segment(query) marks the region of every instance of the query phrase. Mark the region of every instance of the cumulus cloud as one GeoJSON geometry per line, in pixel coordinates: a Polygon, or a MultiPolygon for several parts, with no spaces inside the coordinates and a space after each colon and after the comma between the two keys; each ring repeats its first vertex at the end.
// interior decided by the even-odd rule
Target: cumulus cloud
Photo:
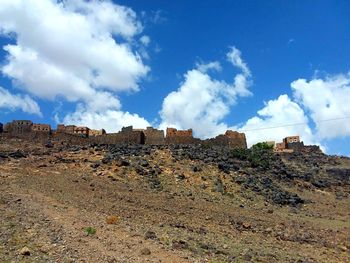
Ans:
{"type": "Polygon", "coordinates": [[[309,81],[303,79],[299,79],[291,83],[292,90],[296,101],[306,109],[309,113],[316,126],[317,136],[323,139],[330,139],[340,137],[350,136],[350,124],[349,119],[343,119],[350,116],[350,74],[339,74],[341,75],[330,76],[324,79],[317,78],[309,81]]]}
{"type": "MultiPolygon", "coordinates": [[[[16,86],[42,99],[54,100],[59,96],[71,102],[83,103],[86,112],[100,116],[105,113],[110,115],[110,110],[114,110],[117,114],[121,114],[121,104],[117,96],[118,92],[133,92],[138,90],[138,84],[142,78],[146,77],[150,67],[145,65],[133,45],[135,37],[142,32],[143,28],[134,11],[127,7],[115,4],[109,0],[103,1],[67,0],[63,1],[45,0],[38,1],[34,0],[2,0],[0,7],[0,34],[16,39],[14,44],[10,44],[2,47],[7,54],[6,60],[0,71],[6,76],[12,79],[16,86]]],[[[77,109],[77,114],[82,109],[77,109]]]]}
{"type": "Polygon", "coordinates": [[[279,141],[284,137],[294,135],[300,135],[302,140],[307,144],[317,144],[322,146],[326,139],[332,139],[342,137],[350,136],[350,124],[348,120],[350,116],[350,74],[338,74],[340,75],[329,76],[323,79],[317,78],[309,80],[303,79],[294,80],[291,84],[291,88],[293,95],[293,99],[285,95],[281,95],[277,99],[268,101],[262,109],[257,112],[257,116],[251,118],[244,124],[235,128],[245,132],[249,145],[266,140],[272,140],[279,141]]]}
{"type": "Polygon", "coordinates": [[[66,116],[63,121],[65,123],[73,123],[77,125],[86,126],[95,129],[99,129],[104,128],[108,132],[117,132],[123,127],[132,125],[135,128],[144,128],[151,125],[148,122],[148,121],[136,114],[132,114],[128,112],[126,112],[115,110],[108,110],[102,113],[97,112],[93,112],[88,110],[81,105],[75,112],[66,116]]]}
{"type": "Polygon", "coordinates": [[[1,87],[0,88],[0,108],[7,108],[5,109],[15,110],[19,109],[25,112],[38,115],[41,116],[42,114],[39,105],[31,98],[27,95],[16,95],[12,94],[7,90],[1,87]]]}
{"type": "Polygon", "coordinates": [[[298,104],[294,102],[286,95],[280,95],[277,99],[268,101],[262,109],[257,112],[257,116],[251,118],[243,125],[234,128],[246,133],[247,143],[250,146],[258,142],[267,141],[274,141],[278,142],[282,140],[282,138],[293,135],[300,135],[302,140],[307,144],[319,144],[316,138],[315,138],[309,125],[309,120],[304,111],[298,104]]]}
{"type": "Polygon", "coordinates": [[[181,129],[193,128],[195,136],[202,138],[212,137],[224,132],[228,127],[222,120],[229,112],[231,107],[236,101],[238,97],[242,97],[250,95],[249,87],[251,82],[249,69],[242,59],[239,50],[233,47],[227,54],[227,59],[234,66],[239,68],[242,72],[235,76],[232,84],[222,80],[218,80],[210,76],[209,70],[221,70],[221,66],[219,62],[215,61],[207,64],[197,64],[195,69],[190,70],[184,75],[184,79],[177,91],[172,92],[164,99],[161,112],[160,110],[161,122],[160,127],[175,127],[181,129]]]}

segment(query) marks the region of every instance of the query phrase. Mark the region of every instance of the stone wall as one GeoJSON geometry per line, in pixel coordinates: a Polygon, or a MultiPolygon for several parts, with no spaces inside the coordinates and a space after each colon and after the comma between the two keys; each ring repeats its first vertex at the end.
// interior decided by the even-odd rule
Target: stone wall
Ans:
{"type": "Polygon", "coordinates": [[[200,140],[198,139],[193,138],[193,134],[192,129],[186,130],[178,130],[174,128],[167,128],[166,132],[166,136],[165,140],[166,144],[189,144],[200,143],[200,140]]]}
{"type": "Polygon", "coordinates": [[[33,124],[31,121],[27,120],[15,120],[11,122],[6,124],[5,127],[5,132],[13,134],[22,134],[29,133],[31,132],[31,128],[33,124]]]}
{"type": "Polygon", "coordinates": [[[122,132],[114,133],[97,136],[89,138],[89,139],[92,143],[103,144],[144,144],[145,140],[145,138],[143,132],[139,131],[124,131],[122,132]]]}
{"type": "Polygon", "coordinates": [[[287,143],[286,145],[286,149],[292,149],[294,151],[301,151],[304,147],[304,143],[302,142],[295,142],[291,143],[287,143]]]}
{"type": "Polygon", "coordinates": [[[166,132],[166,136],[167,138],[174,137],[193,137],[193,133],[192,129],[184,130],[178,130],[174,128],[167,128],[166,132]]]}
{"type": "Polygon", "coordinates": [[[227,146],[231,148],[241,148],[246,149],[247,147],[246,138],[244,133],[240,133],[235,131],[228,130],[225,134],[216,136],[215,138],[208,139],[203,142],[204,145],[216,146],[220,146],[222,147],[227,146]]]}
{"type": "Polygon", "coordinates": [[[31,129],[33,130],[31,131],[40,132],[49,132],[47,133],[51,132],[51,126],[48,124],[33,124],[31,129]]]}
{"type": "Polygon", "coordinates": [[[161,145],[165,143],[165,139],[164,132],[163,130],[158,130],[151,127],[147,127],[145,131],[144,129],[143,132],[145,136],[145,144],[152,145],[161,145]]]}

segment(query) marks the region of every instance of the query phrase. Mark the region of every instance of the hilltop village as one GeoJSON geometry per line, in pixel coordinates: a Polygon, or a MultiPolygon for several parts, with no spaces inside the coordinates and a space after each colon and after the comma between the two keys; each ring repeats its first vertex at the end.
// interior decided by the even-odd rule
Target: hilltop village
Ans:
{"type": "MultiPolygon", "coordinates": [[[[246,137],[244,133],[240,133],[236,131],[228,130],[223,134],[219,135],[214,138],[203,140],[193,137],[192,129],[184,130],[178,130],[174,128],[166,128],[166,135],[163,130],[159,130],[149,126],[145,129],[134,129],[132,126],[124,127],[118,133],[106,133],[105,129],[97,130],[86,127],[71,125],[58,124],[56,130],[52,129],[50,124],[36,124],[29,120],[15,120],[5,124],[0,123],[0,135],[3,137],[15,137],[37,141],[41,141],[45,142],[74,144],[81,145],[94,143],[99,144],[140,144],[153,145],[176,144],[199,144],[209,146],[216,146],[247,149],[246,137]]],[[[318,146],[305,146],[298,136],[291,136],[283,139],[282,142],[276,143],[273,141],[265,142],[273,148],[275,152],[285,152],[290,153],[296,151],[307,150],[319,150],[318,146]]]]}

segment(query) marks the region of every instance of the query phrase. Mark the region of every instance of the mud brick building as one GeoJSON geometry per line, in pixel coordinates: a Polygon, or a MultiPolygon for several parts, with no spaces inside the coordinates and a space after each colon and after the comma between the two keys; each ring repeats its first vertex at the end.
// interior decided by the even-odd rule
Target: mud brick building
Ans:
{"type": "Polygon", "coordinates": [[[51,131],[51,126],[48,124],[33,124],[31,128],[33,132],[43,132],[50,133],[51,131]]]}
{"type": "Polygon", "coordinates": [[[200,141],[197,139],[193,138],[193,133],[192,129],[184,130],[178,130],[174,128],[167,128],[166,132],[166,136],[165,141],[167,144],[190,144],[197,143],[200,141]]]}

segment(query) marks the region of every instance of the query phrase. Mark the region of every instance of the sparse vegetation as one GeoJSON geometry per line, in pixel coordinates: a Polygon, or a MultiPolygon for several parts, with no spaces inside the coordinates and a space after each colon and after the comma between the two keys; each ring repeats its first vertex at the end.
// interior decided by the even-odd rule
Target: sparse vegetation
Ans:
{"type": "Polygon", "coordinates": [[[272,152],[273,148],[273,145],[271,144],[269,144],[265,142],[260,142],[256,144],[255,144],[250,148],[253,150],[271,150],[272,152]]]}
{"type": "Polygon", "coordinates": [[[96,234],[96,229],[92,227],[89,227],[85,228],[85,231],[87,235],[92,235],[96,234]]]}
{"type": "Polygon", "coordinates": [[[349,219],[349,185],[350,159],[342,158],[315,153],[276,154],[262,146],[244,150],[212,147],[205,149],[197,145],[155,146],[117,145],[112,147],[102,146],[63,146],[47,148],[31,142],[13,141],[16,145],[0,143],[0,153],[24,149],[25,155],[14,162],[12,157],[1,159],[0,210],[0,262],[9,262],[20,255],[19,251],[26,246],[32,251],[26,258],[28,262],[54,262],[63,255],[62,261],[71,262],[77,259],[87,262],[107,262],[115,260],[119,262],[142,262],[147,261],[184,262],[350,262],[348,253],[350,246],[348,239],[349,219]],[[119,159],[125,160],[129,164],[120,166],[119,159]]]}

